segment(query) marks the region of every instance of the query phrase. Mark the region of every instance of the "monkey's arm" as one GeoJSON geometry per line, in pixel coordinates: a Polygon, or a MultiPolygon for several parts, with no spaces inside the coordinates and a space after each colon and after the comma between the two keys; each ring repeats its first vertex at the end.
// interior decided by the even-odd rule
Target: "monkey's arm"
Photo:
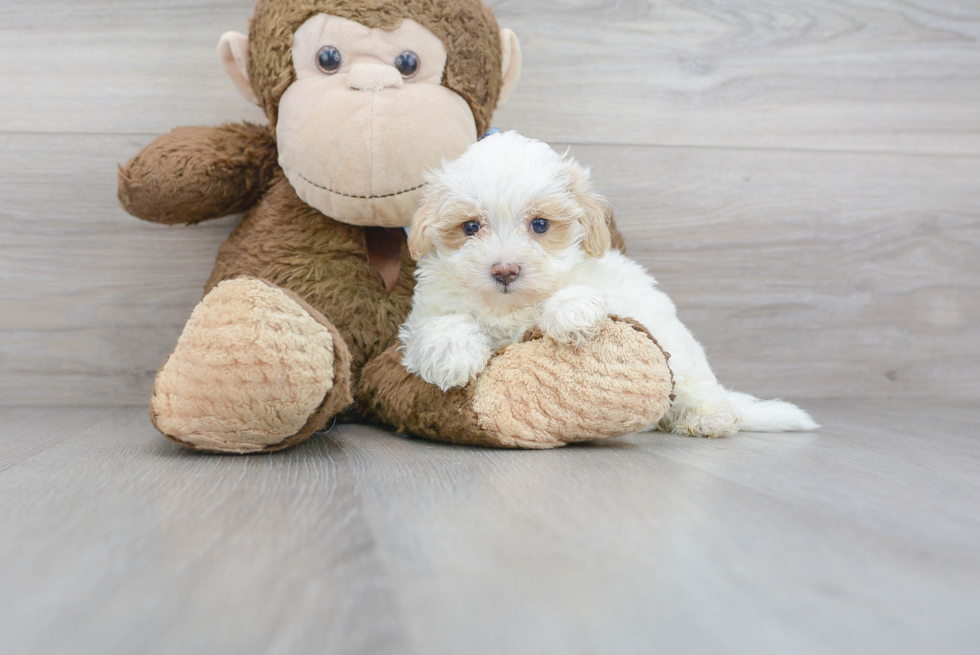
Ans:
{"type": "Polygon", "coordinates": [[[268,127],[244,123],[212,127],[181,127],[156,139],[119,170],[118,198],[127,212],[143,220],[167,224],[194,223],[244,211],[255,203],[274,173],[277,163],[276,145],[268,127]]]}

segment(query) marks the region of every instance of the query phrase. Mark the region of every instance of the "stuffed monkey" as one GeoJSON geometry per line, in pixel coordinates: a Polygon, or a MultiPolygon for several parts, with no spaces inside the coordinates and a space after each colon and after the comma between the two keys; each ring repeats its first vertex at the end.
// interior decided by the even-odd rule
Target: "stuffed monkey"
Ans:
{"type": "Polygon", "coordinates": [[[189,224],[244,211],[244,218],[221,248],[203,298],[186,325],[176,347],[158,373],[151,398],[151,419],[165,436],[187,447],[206,451],[242,453],[278,450],[299,443],[335,420],[379,423],[427,438],[473,445],[538,448],[625,434],[656,423],[669,406],[672,382],[665,355],[648,332],[632,322],[610,319],[597,339],[577,349],[534,335],[497,353],[478,380],[447,394],[404,371],[397,345],[397,331],[410,309],[414,277],[404,233],[418,202],[426,170],[460,154],[490,127],[491,114],[511,93],[519,76],[521,57],[515,34],[498,28],[492,12],[477,0],[259,0],[248,36],[228,32],[219,43],[219,57],[239,92],[264,110],[270,126],[246,124],[180,128],[153,141],[119,171],[119,197],[126,210],[141,219],[166,224],[189,224]]]}

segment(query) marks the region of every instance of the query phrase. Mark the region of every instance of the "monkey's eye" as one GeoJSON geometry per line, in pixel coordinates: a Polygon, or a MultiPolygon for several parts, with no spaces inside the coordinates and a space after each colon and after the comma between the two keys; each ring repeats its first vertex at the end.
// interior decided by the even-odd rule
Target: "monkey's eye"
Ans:
{"type": "Polygon", "coordinates": [[[395,68],[399,71],[404,78],[411,78],[418,72],[420,65],[418,56],[413,51],[404,51],[396,57],[394,64],[395,68]]]}
{"type": "Polygon", "coordinates": [[[339,71],[342,65],[342,56],[340,52],[336,47],[330,46],[326,46],[317,51],[317,65],[322,72],[332,75],[339,71]]]}
{"type": "Polygon", "coordinates": [[[462,227],[463,231],[466,236],[472,236],[476,234],[480,231],[482,227],[479,221],[472,220],[464,223],[462,227]]]}
{"type": "Polygon", "coordinates": [[[542,218],[534,218],[530,224],[531,230],[535,233],[539,235],[543,235],[549,230],[550,226],[550,221],[546,219],[542,218]]]}

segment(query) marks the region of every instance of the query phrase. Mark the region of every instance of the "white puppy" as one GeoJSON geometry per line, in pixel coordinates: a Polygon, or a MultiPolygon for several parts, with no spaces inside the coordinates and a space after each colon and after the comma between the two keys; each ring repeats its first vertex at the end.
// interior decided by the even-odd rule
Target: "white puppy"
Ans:
{"type": "Polygon", "coordinates": [[[419,264],[412,312],[400,331],[406,369],[445,390],[466,384],[484,369],[494,349],[521,340],[528,329],[537,326],[554,340],[573,344],[593,337],[609,314],[636,319],[648,329],[671,356],[670,363],[675,379],[676,401],[657,427],[683,434],[711,437],[730,435],[738,431],[783,431],[812,429],[818,426],[803,410],[783,401],[765,401],[721,387],[709,366],[704,350],[678,318],[674,304],[641,266],[610,246],[610,211],[604,200],[590,191],[589,171],[567,156],[560,156],[545,144],[512,132],[491,136],[472,146],[464,155],[428,177],[429,187],[409,233],[409,247],[419,264]]]}

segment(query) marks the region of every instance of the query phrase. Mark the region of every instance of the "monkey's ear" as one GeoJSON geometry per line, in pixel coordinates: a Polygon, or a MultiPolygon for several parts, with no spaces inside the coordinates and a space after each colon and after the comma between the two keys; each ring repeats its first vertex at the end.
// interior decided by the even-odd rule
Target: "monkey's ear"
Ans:
{"type": "Polygon", "coordinates": [[[500,33],[502,48],[503,60],[502,71],[503,81],[499,98],[497,108],[504,106],[517,84],[521,75],[522,58],[521,47],[516,35],[512,30],[505,28],[500,33]]]}
{"type": "Polygon", "coordinates": [[[585,234],[582,245],[586,253],[595,258],[600,258],[606,255],[611,246],[611,233],[610,226],[612,219],[612,209],[605,199],[591,191],[590,172],[572,160],[569,164],[569,173],[571,190],[583,211],[580,221],[584,229],[585,234]]]}
{"type": "Polygon", "coordinates": [[[259,102],[249,80],[248,69],[248,36],[235,32],[227,32],[221,38],[218,45],[218,54],[221,64],[237,90],[245,99],[258,106],[259,102]]]}

